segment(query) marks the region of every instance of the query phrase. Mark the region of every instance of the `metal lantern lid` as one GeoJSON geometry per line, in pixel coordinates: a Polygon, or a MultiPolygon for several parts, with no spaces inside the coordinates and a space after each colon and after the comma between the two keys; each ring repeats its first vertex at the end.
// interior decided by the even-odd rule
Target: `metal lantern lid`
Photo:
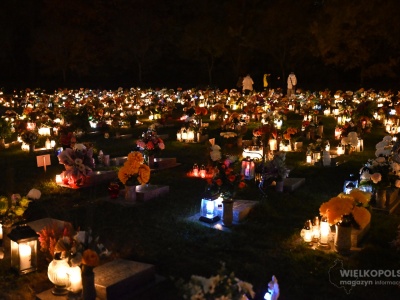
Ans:
{"type": "Polygon", "coordinates": [[[219,193],[214,193],[208,188],[203,194],[202,199],[207,199],[211,201],[218,199],[219,195],[219,193]]]}
{"type": "Polygon", "coordinates": [[[22,224],[12,229],[8,236],[12,241],[18,242],[22,242],[29,241],[34,239],[38,239],[39,235],[29,226],[26,224],[22,224]]]}

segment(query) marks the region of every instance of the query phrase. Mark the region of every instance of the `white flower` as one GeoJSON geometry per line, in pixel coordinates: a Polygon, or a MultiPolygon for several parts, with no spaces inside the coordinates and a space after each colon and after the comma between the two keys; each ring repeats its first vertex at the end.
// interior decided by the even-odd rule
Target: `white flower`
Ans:
{"type": "Polygon", "coordinates": [[[378,157],[374,160],[378,163],[381,164],[386,162],[386,159],[383,157],[378,157]]]}
{"type": "Polygon", "coordinates": [[[384,148],[389,145],[389,143],[384,141],[382,141],[376,144],[376,149],[384,148]]]}
{"type": "MultiPolygon", "coordinates": [[[[86,234],[87,234],[86,231],[78,231],[74,237],[74,241],[75,240],[81,244],[85,244],[86,234]]],[[[91,235],[89,235],[87,243],[91,243],[92,239],[91,235]]]]}
{"type": "Polygon", "coordinates": [[[211,159],[214,161],[219,161],[222,157],[221,152],[219,151],[211,151],[210,154],[211,159]]]}
{"type": "Polygon", "coordinates": [[[391,167],[394,173],[395,171],[396,175],[400,170],[400,164],[396,162],[392,162],[391,165],[391,167]]]}
{"type": "Polygon", "coordinates": [[[383,139],[384,142],[385,140],[388,144],[392,141],[392,137],[390,136],[385,136],[383,139]]]}
{"type": "Polygon", "coordinates": [[[349,144],[349,140],[348,137],[343,137],[341,140],[341,144],[344,145],[345,145],[349,144]]]}
{"type": "Polygon", "coordinates": [[[371,175],[368,170],[365,170],[365,171],[361,173],[360,178],[360,180],[370,180],[371,176],[371,175]]]}
{"type": "Polygon", "coordinates": [[[26,197],[30,199],[34,199],[36,200],[40,199],[41,195],[41,192],[39,190],[35,189],[31,189],[26,196],[26,197]]]}
{"type": "Polygon", "coordinates": [[[400,180],[396,180],[395,182],[395,186],[396,188],[400,188],[400,180]]]}
{"type": "Polygon", "coordinates": [[[382,156],[388,156],[390,155],[392,151],[391,147],[386,147],[382,148],[378,148],[375,153],[376,158],[377,157],[382,156]]]}

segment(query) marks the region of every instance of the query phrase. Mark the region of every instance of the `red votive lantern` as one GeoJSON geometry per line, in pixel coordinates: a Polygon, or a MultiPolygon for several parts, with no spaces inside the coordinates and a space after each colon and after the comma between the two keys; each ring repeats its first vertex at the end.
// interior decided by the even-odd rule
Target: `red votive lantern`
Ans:
{"type": "Polygon", "coordinates": [[[115,199],[118,198],[120,190],[119,185],[119,184],[115,182],[111,182],[113,183],[110,183],[109,188],[108,186],[109,194],[111,199],[115,199]]]}
{"type": "Polygon", "coordinates": [[[199,168],[196,162],[193,166],[193,176],[198,177],[199,175],[199,168]]]}
{"type": "Polygon", "coordinates": [[[201,178],[205,178],[206,176],[206,169],[204,165],[202,165],[199,172],[201,178]]]}

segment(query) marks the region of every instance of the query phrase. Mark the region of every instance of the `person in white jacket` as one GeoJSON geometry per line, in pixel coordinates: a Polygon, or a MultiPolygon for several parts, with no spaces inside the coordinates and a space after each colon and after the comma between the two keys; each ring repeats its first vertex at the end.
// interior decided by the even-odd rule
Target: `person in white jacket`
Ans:
{"type": "Polygon", "coordinates": [[[247,76],[243,78],[243,92],[245,95],[249,95],[253,90],[253,86],[254,82],[250,75],[248,73],[247,76]]]}
{"type": "Polygon", "coordinates": [[[289,98],[296,93],[295,92],[295,91],[297,83],[297,79],[295,74],[293,73],[295,72],[291,72],[288,77],[287,82],[287,97],[289,98]]]}

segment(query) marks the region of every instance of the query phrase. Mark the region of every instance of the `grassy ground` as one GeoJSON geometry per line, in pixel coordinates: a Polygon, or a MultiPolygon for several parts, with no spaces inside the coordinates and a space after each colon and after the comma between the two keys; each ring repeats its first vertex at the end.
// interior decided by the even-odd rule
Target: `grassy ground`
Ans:
{"type": "MultiPolygon", "coordinates": [[[[341,256],[333,252],[326,253],[308,248],[301,240],[299,234],[305,221],[317,215],[320,204],[341,192],[344,178],[350,173],[357,173],[367,159],[374,157],[374,146],[384,136],[383,127],[375,126],[372,133],[364,138],[365,151],[341,157],[339,167],[322,167],[305,165],[305,152],[287,152],[287,161],[292,169],[289,177],[304,177],[306,181],[304,185],[293,192],[276,193],[272,187],[267,190],[268,199],[262,199],[255,182],[249,182],[249,188],[238,198],[258,201],[257,206],[253,209],[244,223],[232,229],[231,233],[222,232],[186,221],[185,218],[199,212],[201,193],[206,186],[203,180],[185,176],[194,163],[207,163],[207,150],[205,144],[183,144],[175,141],[175,135],[180,123],[174,127],[160,129],[159,134],[170,134],[161,157],[176,157],[181,166],[153,173],[150,184],[165,184],[170,186],[170,193],[165,197],[130,207],[102,200],[108,195],[106,185],[76,190],[58,187],[53,182],[56,174],[61,173],[63,166],[58,164],[56,156],[52,155],[52,164],[45,173],[43,168],[36,168],[36,158],[16,149],[8,149],[0,152],[0,168],[4,172],[0,184],[0,194],[26,193],[32,188],[37,188],[43,192],[41,199],[32,203],[27,211],[28,220],[50,217],[69,221],[82,228],[91,227],[113,253],[112,258],[119,257],[154,264],[158,274],[166,279],[139,299],[180,299],[174,284],[176,278],[188,279],[192,273],[208,277],[217,273],[221,260],[241,279],[252,283],[257,294],[257,299],[261,299],[272,276],[277,275],[281,290],[281,299],[373,299],[378,297],[384,299],[398,299],[399,287],[375,285],[367,287],[355,286],[349,295],[342,289],[337,288],[329,282],[329,270],[334,264],[336,259],[342,260],[346,269],[381,269],[400,270],[400,255],[389,245],[396,235],[396,229],[400,222],[400,213],[388,215],[372,212],[371,228],[364,240],[360,251],[347,256],[341,256]]],[[[0,262],[0,299],[34,299],[34,294],[52,287],[46,275],[48,262],[39,256],[39,271],[19,277],[10,272],[5,260],[0,262]]],[[[112,157],[124,156],[133,149],[134,139],[105,139],[101,136],[91,138],[97,148],[112,157]]],[[[324,117],[325,134],[333,146],[337,143],[333,139],[334,121],[324,117]]],[[[217,136],[218,128],[211,123],[209,135],[222,143],[217,136]]],[[[129,131],[137,138],[145,128],[147,124],[129,131]]],[[[300,120],[289,120],[295,125],[300,120]]]]}

